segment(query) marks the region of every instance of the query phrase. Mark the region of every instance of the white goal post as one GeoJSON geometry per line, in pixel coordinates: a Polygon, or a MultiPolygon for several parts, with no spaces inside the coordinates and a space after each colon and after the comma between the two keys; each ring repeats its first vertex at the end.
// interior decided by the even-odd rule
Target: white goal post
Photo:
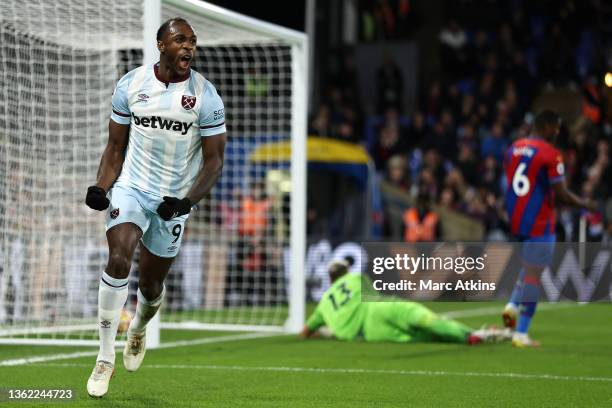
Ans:
{"type": "MultiPolygon", "coordinates": [[[[111,93],[118,79],[129,70],[158,59],[154,36],[162,21],[176,16],[189,20],[198,35],[198,53],[193,66],[215,85],[225,102],[228,128],[225,170],[212,193],[188,219],[182,248],[166,280],[167,296],[159,318],[149,324],[147,339],[149,347],[160,345],[160,329],[298,332],[305,318],[304,254],[305,250],[307,97],[308,91],[307,35],[196,0],[118,0],[109,2],[24,0],[6,0],[0,3],[0,254],[0,344],[97,345],[97,285],[107,259],[103,215],[84,207],[84,192],[95,179],[99,158],[106,142],[111,93]],[[266,157],[252,155],[257,150],[268,152],[266,157]]],[[[130,275],[130,295],[125,309],[134,312],[138,267],[136,255],[130,275]]]]}

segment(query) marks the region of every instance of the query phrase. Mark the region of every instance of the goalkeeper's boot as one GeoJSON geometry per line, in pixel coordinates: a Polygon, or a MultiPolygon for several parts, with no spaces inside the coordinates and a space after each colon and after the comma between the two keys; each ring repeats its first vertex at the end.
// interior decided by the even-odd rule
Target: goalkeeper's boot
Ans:
{"type": "Polygon", "coordinates": [[[132,372],[137,370],[140,366],[144,358],[146,350],[146,332],[139,334],[134,334],[128,328],[127,335],[127,339],[123,353],[123,360],[126,370],[132,372]]]}
{"type": "Polygon", "coordinates": [[[492,326],[490,327],[484,327],[471,333],[468,337],[467,342],[470,345],[475,345],[483,343],[496,343],[511,339],[512,337],[511,331],[508,329],[502,329],[492,326]]]}
{"type": "Polygon", "coordinates": [[[96,364],[91,374],[87,383],[87,392],[91,397],[100,398],[106,394],[108,390],[110,380],[114,375],[114,365],[109,362],[100,360],[96,362],[96,364]]]}
{"type": "Polygon", "coordinates": [[[502,313],[502,318],[504,326],[509,329],[514,330],[516,327],[519,311],[517,307],[513,303],[508,303],[505,307],[502,313]]]}
{"type": "Polygon", "coordinates": [[[540,342],[532,340],[526,333],[514,333],[513,337],[512,338],[512,344],[514,347],[521,348],[529,348],[536,347],[540,346],[540,342]]]}

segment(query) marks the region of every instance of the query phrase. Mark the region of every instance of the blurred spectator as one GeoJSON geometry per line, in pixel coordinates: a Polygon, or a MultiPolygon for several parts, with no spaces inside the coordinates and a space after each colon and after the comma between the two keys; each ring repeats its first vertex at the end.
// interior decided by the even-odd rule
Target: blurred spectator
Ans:
{"type": "MultiPolygon", "coordinates": [[[[433,182],[440,185],[444,179],[445,175],[445,170],[443,166],[443,160],[441,156],[439,151],[434,149],[429,149],[424,152],[423,158],[423,171],[428,170],[430,171],[433,178],[433,182]]],[[[437,194],[431,194],[431,198],[435,199],[437,196],[437,194]]]]}
{"type": "Polygon", "coordinates": [[[501,166],[497,160],[492,156],[487,156],[484,160],[479,172],[480,176],[480,186],[485,188],[490,191],[494,192],[497,195],[501,195],[501,186],[500,181],[502,176],[501,171],[501,166]]]}
{"type": "Polygon", "coordinates": [[[265,233],[268,226],[269,214],[271,204],[265,192],[265,185],[261,182],[254,182],[251,186],[250,194],[245,195],[242,199],[240,218],[238,227],[240,235],[260,239],[265,233]]]}
{"type": "Polygon", "coordinates": [[[387,171],[385,179],[393,186],[405,192],[408,192],[410,188],[410,179],[407,172],[407,165],[406,160],[403,156],[395,155],[390,158],[387,164],[387,171]]]}
{"type": "Polygon", "coordinates": [[[482,198],[484,196],[485,211],[484,216],[485,229],[490,232],[486,240],[504,240],[504,235],[507,223],[507,213],[504,209],[501,200],[498,200],[495,193],[486,189],[482,189],[480,193],[482,198]]]}
{"type": "Polygon", "coordinates": [[[481,197],[474,188],[471,187],[466,189],[462,211],[466,215],[476,220],[480,221],[484,223],[486,215],[486,208],[484,203],[481,197]]]}
{"type": "Polygon", "coordinates": [[[440,194],[439,205],[444,208],[448,210],[458,210],[457,200],[455,190],[449,187],[445,187],[440,194]]]}
{"type": "Polygon", "coordinates": [[[508,146],[508,141],[505,139],[502,125],[497,121],[491,128],[482,141],[481,152],[481,157],[485,158],[488,157],[492,157],[496,162],[501,163],[505,152],[508,146]]]}
{"type": "Polygon", "coordinates": [[[437,213],[431,210],[430,196],[425,193],[420,193],[417,198],[416,205],[408,209],[404,214],[404,221],[405,231],[404,238],[406,242],[428,242],[435,241],[439,236],[439,217],[437,213]]]}
{"type": "Polygon", "coordinates": [[[390,107],[385,110],[383,119],[384,121],[384,126],[390,126],[399,127],[402,140],[402,143],[407,144],[405,137],[407,130],[404,126],[405,122],[401,120],[399,112],[396,108],[390,107]]]}
{"type": "Polygon", "coordinates": [[[407,147],[410,148],[420,147],[423,143],[424,139],[429,131],[429,129],[426,123],[425,117],[422,112],[418,111],[413,114],[412,121],[407,133],[407,147]]]}
{"type": "Polygon", "coordinates": [[[496,85],[496,77],[492,72],[488,72],[483,75],[482,80],[481,80],[477,97],[479,114],[488,124],[492,118],[492,107],[494,107],[497,100],[496,85]]]}
{"type": "Polygon", "coordinates": [[[403,144],[400,135],[400,129],[398,125],[393,123],[389,124],[385,124],[380,130],[378,139],[374,149],[374,159],[377,170],[381,170],[385,169],[387,161],[393,156],[397,154],[401,154],[403,151],[403,144]]]}
{"type": "Polygon", "coordinates": [[[337,139],[348,142],[355,143],[360,141],[361,137],[356,133],[355,129],[355,125],[353,121],[347,118],[341,122],[336,125],[334,129],[333,134],[337,139]]]}
{"type": "Polygon", "coordinates": [[[352,97],[352,101],[348,101],[343,94],[342,90],[339,86],[333,85],[328,89],[327,103],[321,104],[315,115],[311,120],[309,124],[309,130],[311,134],[324,137],[337,138],[347,142],[356,143],[361,141],[363,137],[363,128],[358,108],[355,103],[352,97]]]}
{"type": "Polygon", "coordinates": [[[601,139],[597,142],[596,155],[594,160],[591,164],[588,171],[588,180],[592,183],[593,196],[597,198],[611,197],[612,193],[610,186],[610,182],[612,181],[612,166],[610,162],[610,143],[605,139],[601,139]]]}
{"type": "Polygon", "coordinates": [[[464,145],[471,150],[474,154],[479,151],[479,146],[480,144],[476,134],[476,130],[473,125],[467,124],[457,129],[458,143],[464,145]]]}
{"type": "Polygon", "coordinates": [[[465,201],[468,191],[469,187],[466,183],[461,171],[455,168],[448,172],[445,177],[444,184],[445,188],[449,188],[453,190],[460,199],[461,200],[465,201]]]}
{"type": "Polygon", "coordinates": [[[438,153],[447,159],[454,159],[456,152],[456,135],[452,123],[452,116],[447,110],[440,120],[435,123],[430,133],[426,139],[423,146],[424,148],[438,153]]]}
{"type": "Polygon", "coordinates": [[[473,94],[467,93],[462,96],[461,106],[458,119],[460,123],[468,123],[476,111],[476,100],[473,94]]]}
{"type": "Polygon", "coordinates": [[[459,144],[459,150],[457,162],[457,167],[459,171],[463,174],[465,179],[468,184],[472,185],[476,185],[479,178],[479,173],[478,169],[479,163],[473,148],[469,143],[463,142],[459,144]]]}
{"type": "Polygon", "coordinates": [[[321,104],[315,116],[311,120],[309,126],[309,134],[322,137],[330,137],[331,135],[330,114],[330,110],[327,104],[321,104]]]}
{"type": "Polygon", "coordinates": [[[602,117],[602,106],[603,104],[602,97],[595,78],[590,78],[584,85],[582,91],[583,95],[582,106],[582,115],[591,120],[592,123],[599,124],[602,117]]]}
{"type": "Polygon", "coordinates": [[[434,176],[434,173],[429,168],[425,168],[421,170],[418,181],[418,190],[417,190],[419,194],[427,194],[428,197],[435,199],[438,195],[438,186],[440,185],[434,176]]]}

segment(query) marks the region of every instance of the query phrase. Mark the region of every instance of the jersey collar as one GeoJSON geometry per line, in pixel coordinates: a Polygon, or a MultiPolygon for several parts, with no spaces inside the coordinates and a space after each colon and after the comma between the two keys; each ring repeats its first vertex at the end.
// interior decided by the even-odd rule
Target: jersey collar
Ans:
{"type": "Polygon", "coordinates": [[[154,68],[154,73],[158,81],[162,82],[167,88],[170,82],[171,83],[177,83],[185,81],[190,78],[191,69],[183,76],[175,80],[171,81],[166,81],[162,79],[159,73],[159,62],[155,64],[154,63],[153,70],[154,68]]]}

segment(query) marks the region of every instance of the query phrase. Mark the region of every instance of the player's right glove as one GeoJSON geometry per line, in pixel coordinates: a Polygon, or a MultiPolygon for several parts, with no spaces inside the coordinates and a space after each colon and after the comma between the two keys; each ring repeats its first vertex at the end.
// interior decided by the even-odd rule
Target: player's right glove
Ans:
{"type": "Polygon", "coordinates": [[[106,196],[106,192],[101,188],[95,185],[88,187],[86,198],[86,205],[95,210],[101,211],[105,210],[109,207],[110,201],[106,196]]]}

